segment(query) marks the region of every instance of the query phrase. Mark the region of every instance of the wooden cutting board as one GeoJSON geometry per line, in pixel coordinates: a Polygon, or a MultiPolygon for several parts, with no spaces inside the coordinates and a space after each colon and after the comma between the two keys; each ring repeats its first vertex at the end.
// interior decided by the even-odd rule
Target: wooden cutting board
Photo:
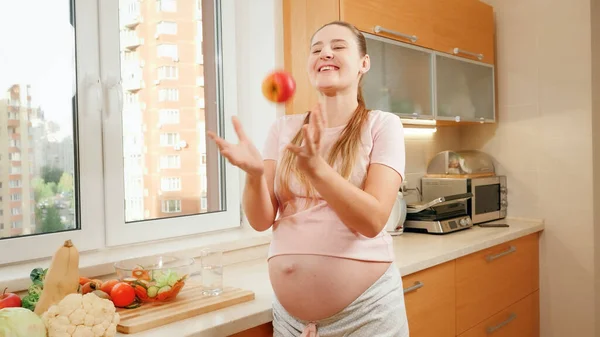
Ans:
{"type": "Polygon", "coordinates": [[[237,304],[250,301],[255,299],[255,295],[252,291],[229,287],[225,287],[223,293],[218,296],[206,296],[201,293],[201,284],[190,283],[188,282],[174,300],[168,302],[144,303],[139,307],[134,309],[116,309],[120,316],[120,322],[117,328],[118,332],[126,334],[131,334],[136,333],[199,315],[231,306],[237,304]]]}

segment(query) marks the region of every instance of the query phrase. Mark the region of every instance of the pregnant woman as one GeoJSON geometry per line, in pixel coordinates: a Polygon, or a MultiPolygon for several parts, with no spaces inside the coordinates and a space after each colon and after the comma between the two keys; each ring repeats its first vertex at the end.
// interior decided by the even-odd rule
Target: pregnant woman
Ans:
{"type": "Polygon", "coordinates": [[[262,155],[246,136],[238,120],[232,119],[240,142],[234,145],[209,132],[223,155],[233,164],[247,172],[243,200],[244,211],[252,227],[260,232],[273,227],[273,236],[268,258],[270,278],[276,297],[273,307],[274,337],[314,336],[389,337],[408,337],[409,333],[404,302],[401,276],[394,260],[391,236],[383,229],[388,219],[404,175],[405,163],[404,133],[400,118],[390,113],[366,108],[360,89],[361,79],[370,67],[365,38],[355,27],[344,22],[332,22],[320,28],[312,38],[307,66],[310,81],[318,92],[319,102],[309,113],[281,117],[272,126],[262,155]]]}

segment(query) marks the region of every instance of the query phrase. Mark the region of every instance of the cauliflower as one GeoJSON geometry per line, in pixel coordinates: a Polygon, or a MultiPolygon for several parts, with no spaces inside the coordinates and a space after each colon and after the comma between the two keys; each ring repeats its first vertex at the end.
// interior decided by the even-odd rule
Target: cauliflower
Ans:
{"type": "Polygon", "coordinates": [[[48,337],[112,337],[116,335],[116,328],[120,320],[120,316],[116,311],[114,304],[109,300],[103,299],[92,293],[84,294],[74,293],[68,295],[57,304],[50,307],[47,311],[42,314],[42,319],[48,331],[48,337]]]}

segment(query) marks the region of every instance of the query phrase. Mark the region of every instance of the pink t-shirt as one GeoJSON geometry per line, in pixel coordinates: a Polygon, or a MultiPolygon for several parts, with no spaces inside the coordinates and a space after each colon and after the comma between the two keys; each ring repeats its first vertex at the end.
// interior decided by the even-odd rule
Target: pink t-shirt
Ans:
{"type": "MultiPolygon", "coordinates": [[[[302,254],[323,255],[369,261],[380,261],[389,262],[394,261],[391,235],[384,230],[372,239],[357,233],[353,233],[340,219],[331,207],[316,191],[317,203],[311,204],[309,208],[305,208],[306,191],[292,173],[289,182],[291,191],[296,197],[292,202],[296,205],[295,210],[291,208],[283,209],[284,201],[275,177],[275,193],[280,205],[279,214],[273,226],[273,235],[268,258],[284,254],[302,254]]],[[[357,186],[362,187],[370,163],[383,164],[394,169],[404,178],[405,162],[405,148],[403,126],[399,117],[388,112],[374,110],[369,113],[368,120],[363,128],[356,164],[352,171],[350,182],[357,186]]],[[[263,158],[281,162],[285,148],[300,129],[306,116],[306,114],[288,115],[278,118],[272,126],[263,150],[263,158]]],[[[322,156],[326,159],[329,151],[341,134],[344,126],[325,129],[321,142],[322,156]]]]}

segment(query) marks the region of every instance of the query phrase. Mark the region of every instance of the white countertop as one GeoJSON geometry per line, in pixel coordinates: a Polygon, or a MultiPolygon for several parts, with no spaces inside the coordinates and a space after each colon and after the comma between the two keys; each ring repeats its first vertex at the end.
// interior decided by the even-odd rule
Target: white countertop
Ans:
{"type": "MultiPolygon", "coordinates": [[[[181,337],[185,336],[204,337],[224,337],[272,321],[271,305],[274,294],[270,284],[266,259],[260,259],[225,267],[224,274],[225,285],[255,291],[255,300],[188,319],[136,334],[118,334],[118,336],[145,337],[162,337],[166,336],[181,337]]],[[[394,249],[396,257],[396,262],[402,275],[410,274],[487,248],[496,245],[543,230],[544,225],[542,220],[520,219],[507,219],[497,222],[508,223],[510,227],[500,228],[483,228],[476,226],[470,229],[443,235],[437,235],[409,233],[394,237],[394,249]]]]}

